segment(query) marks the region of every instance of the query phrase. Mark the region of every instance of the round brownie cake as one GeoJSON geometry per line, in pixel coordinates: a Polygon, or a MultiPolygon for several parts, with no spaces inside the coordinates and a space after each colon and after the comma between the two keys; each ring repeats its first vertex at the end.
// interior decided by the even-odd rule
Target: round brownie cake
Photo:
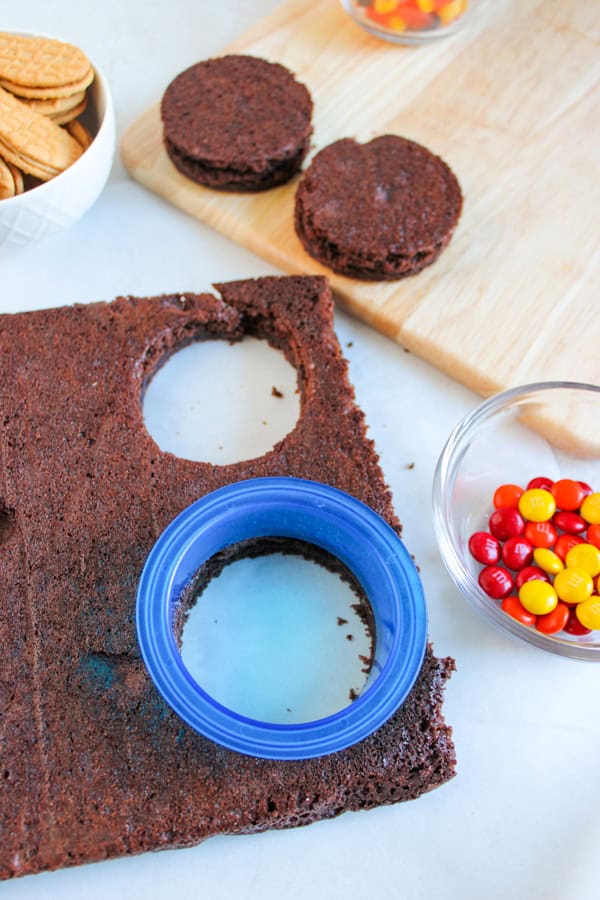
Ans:
{"type": "Polygon", "coordinates": [[[298,171],[309,148],[313,104],[308,90],[282,65],[251,56],[230,55],[201,62],[180,73],[168,87],[162,99],[161,112],[166,150],[177,169],[194,181],[215,189],[246,192],[261,191],[286,182],[298,171]]]}
{"type": "Polygon", "coordinates": [[[295,227],[302,244],[310,255],[335,272],[362,280],[393,280],[417,273],[434,261],[449,241],[458,221],[462,206],[462,193],[456,177],[444,161],[419,144],[395,135],[383,135],[363,145],[349,138],[340,140],[326,147],[316,155],[298,186],[295,203],[295,227]]]}

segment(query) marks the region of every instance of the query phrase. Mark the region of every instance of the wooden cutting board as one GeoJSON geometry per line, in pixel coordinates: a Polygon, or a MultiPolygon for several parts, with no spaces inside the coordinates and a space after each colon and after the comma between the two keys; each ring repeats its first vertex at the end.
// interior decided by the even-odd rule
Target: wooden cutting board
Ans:
{"type": "Polygon", "coordinates": [[[394,283],[364,283],[331,274],[305,254],[292,228],[295,183],[258,195],[232,195],[214,192],[193,184],[177,172],[163,151],[158,104],[128,128],[121,145],[124,164],[136,180],[286,272],[329,274],[340,305],[444,371],[484,395],[521,383],[560,378],[600,383],[600,89],[600,18],[596,0],[480,0],[461,34],[420,48],[397,47],[370,37],[348,18],[336,0],[290,0],[223,52],[249,53],[284,63],[308,86],[315,100],[315,150],[341,137],[352,136],[362,141],[389,131],[419,141],[444,158],[459,177],[465,196],[464,212],[452,241],[437,263],[417,276],[394,283]]]}

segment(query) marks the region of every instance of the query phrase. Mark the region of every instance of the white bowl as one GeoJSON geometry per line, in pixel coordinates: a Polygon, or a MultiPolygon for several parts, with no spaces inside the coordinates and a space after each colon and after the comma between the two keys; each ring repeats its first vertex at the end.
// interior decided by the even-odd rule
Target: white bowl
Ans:
{"type": "Polygon", "coordinates": [[[110,172],[115,150],[116,133],[113,101],[107,81],[99,68],[93,64],[95,78],[87,93],[89,106],[80,118],[93,136],[92,143],[74,164],[54,178],[17,196],[0,201],[0,244],[9,243],[22,245],[40,239],[69,227],[83,215],[99,196],[104,187],[110,172]]]}

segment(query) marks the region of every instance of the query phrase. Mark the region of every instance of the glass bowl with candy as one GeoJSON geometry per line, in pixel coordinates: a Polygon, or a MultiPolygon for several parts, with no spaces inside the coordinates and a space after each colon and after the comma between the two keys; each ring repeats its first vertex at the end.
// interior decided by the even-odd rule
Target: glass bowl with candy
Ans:
{"type": "Polygon", "coordinates": [[[342,6],[357,23],[374,36],[397,43],[408,44],[422,43],[453,33],[462,22],[469,5],[468,0],[341,0],[342,6]]]}
{"type": "Polygon", "coordinates": [[[475,609],[503,631],[547,651],[574,658],[600,661],[600,385],[549,382],[514,388],[489,399],[464,418],[452,432],[442,452],[435,474],[433,495],[435,527],[442,558],[454,582],[475,609]]]}

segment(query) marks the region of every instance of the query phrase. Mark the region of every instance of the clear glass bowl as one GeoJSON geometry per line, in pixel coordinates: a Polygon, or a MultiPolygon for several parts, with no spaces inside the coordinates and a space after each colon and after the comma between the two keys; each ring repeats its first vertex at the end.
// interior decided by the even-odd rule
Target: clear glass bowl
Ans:
{"type": "Polygon", "coordinates": [[[491,398],[465,417],[452,432],[441,454],[434,477],[433,498],[435,528],[442,558],[454,582],[473,607],[489,621],[505,632],[549,652],[580,659],[600,661],[600,630],[579,637],[565,633],[546,635],[513,619],[501,609],[500,602],[492,599],[483,592],[476,579],[482,566],[469,554],[468,539],[474,531],[487,531],[494,490],[503,483],[514,483],[525,487],[533,477],[545,476],[554,481],[564,477],[587,482],[596,491],[600,491],[600,386],[574,383],[548,382],[515,388],[491,398]]]}
{"type": "Polygon", "coordinates": [[[454,33],[461,25],[469,5],[469,0],[340,0],[341,4],[354,21],[374,36],[399,44],[420,44],[454,33]]]}

